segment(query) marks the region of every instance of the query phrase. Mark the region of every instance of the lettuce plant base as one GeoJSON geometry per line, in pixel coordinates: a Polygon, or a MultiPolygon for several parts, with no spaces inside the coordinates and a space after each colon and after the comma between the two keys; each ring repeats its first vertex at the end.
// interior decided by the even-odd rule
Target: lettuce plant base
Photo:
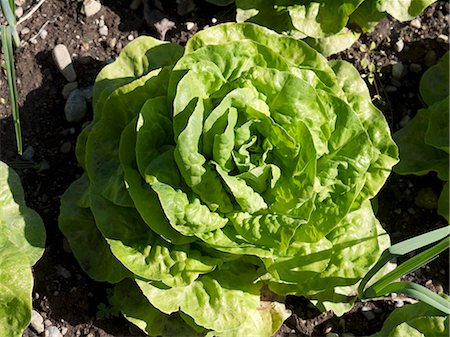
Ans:
{"type": "MultiPolygon", "coordinates": [[[[98,304],[107,303],[106,292],[108,285],[94,282],[82,272],[73,256],[68,252],[65,242],[57,227],[57,217],[59,210],[59,198],[69,185],[81,172],[77,164],[73,150],[77,136],[84,122],[90,119],[91,113],[80,123],[71,124],[65,121],[63,112],[65,101],[60,93],[66,82],[51,61],[51,50],[58,43],[66,43],[70,52],[78,55],[74,60],[80,89],[92,85],[96,74],[108,60],[117,56],[117,47],[111,48],[108,42],[113,37],[123,44],[127,43],[129,34],[157,34],[146,26],[141,7],[134,12],[115,1],[104,1],[102,11],[87,20],[80,12],[80,2],[49,0],[20,28],[26,27],[32,32],[22,37],[27,42],[52,16],[58,19],[47,24],[45,29],[48,33],[46,39],[37,38],[37,44],[28,43],[16,52],[17,75],[20,80],[18,85],[25,147],[32,145],[35,153],[31,161],[22,160],[15,152],[15,140],[8,104],[0,105],[0,159],[9,163],[21,176],[28,205],[40,213],[47,227],[47,251],[34,268],[35,284],[33,308],[54,326],[67,329],[65,336],[115,337],[122,336],[144,336],[123,318],[98,318],[97,313],[107,317],[108,312],[98,310],[98,304]],[[98,25],[94,22],[102,16],[109,29],[107,40],[103,42],[99,41],[98,25]],[[68,154],[61,152],[61,146],[68,142],[72,149],[68,154]]],[[[446,51],[447,45],[435,37],[448,33],[449,4],[445,1],[439,1],[420,16],[422,29],[413,28],[407,23],[400,24],[391,20],[384,20],[373,34],[362,37],[361,42],[368,46],[373,39],[377,47],[369,53],[370,60],[379,67],[383,76],[376,79],[377,88],[371,85],[372,94],[380,94],[381,100],[375,102],[385,114],[393,130],[397,130],[405,116],[411,116],[422,106],[418,94],[418,82],[431,57],[426,55],[431,49],[435,54],[435,62],[446,51]],[[407,70],[395,92],[391,91],[393,86],[392,61],[400,61],[407,70]],[[400,37],[406,47],[398,53],[394,46],[400,37]],[[411,72],[411,64],[418,64],[422,69],[418,72],[411,72]]],[[[418,194],[439,192],[439,180],[432,175],[421,177],[393,175],[381,193],[378,202],[378,217],[395,242],[434,228],[443,223],[443,219],[435,214],[435,210],[423,208],[417,200],[418,194]]],[[[360,303],[350,312],[339,318],[330,313],[320,313],[303,298],[287,297],[287,305],[295,314],[285,322],[277,336],[323,336],[328,332],[351,333],[356,336],[369,335],[379,330],[383,321],[398,301],[376,301],[364,304],[360,303]],[[362,313],[362,307],[368,307],[375,316],[371,321],[362,313]]],[[[199,0],[195,2],[197,10],[183,18],[179,17],[174,0],[166,2],[163,14],[176,23],[178,29],[167,32],[166,39],[184,43],[193,31],[187,31],[185,22],[192,22],[200,28],[212,24],[213,17],[221,21],[232,18],[232,9],[206,6],[199,0]]],[[[437,291],[448,291],[448,253],[407,278],[428,286],[437,291]]],[[[361,60],[369,54],[358,44],[338,56],[351,62],[364,73],[368,69],[361,66],[361,60]]],[[[0,75],[0,97],[7,99],[5,79],[0,75]]],[[[23,336],[38,336],[32,328],[28,328],[23,336]]],[[[32,5],[32,1],[26,0],[24,9],[32,5]]]]}

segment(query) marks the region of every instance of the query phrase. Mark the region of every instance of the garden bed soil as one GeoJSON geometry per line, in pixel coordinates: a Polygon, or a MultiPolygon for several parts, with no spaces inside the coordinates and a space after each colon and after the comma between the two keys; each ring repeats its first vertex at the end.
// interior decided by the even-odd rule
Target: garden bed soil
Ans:
{"type": "MultiPolygon", "coordinates": [[[[110,317],[100,304],[107,304],[107,292],[109,285],[92,281],[80,268],[58,228],[57,221],[61,196],[68,186],[83,173],[74,155],[76,139],[84,124],[92,118],[91,107],[83,120],[76,123],[67,122],[64,115],[65,100],[62,91],[66,81],[54,64],[51,54],[54,46],[61,43],[66,45],[73,58],[79,88],[87,92],[91,90],[96,75],[104,65],[115,59],[123,46],[138,35],[147,34],[158,38],[164,35],[164,27],[173,22],[177,27],[166,32],[165,39],[184,44],[193,33],[207,26],[233,20],[234,6],[220,8],[206,4],[202,1],[177,1],[166,1],[164,6],[157,11],[146,11],[141,4],[136,10],[129,9],[128,2],[105,0],[99,13],[87,18],[82,12],[83,2],[71,0],[46,0],[40,8],[18,28],[21,33],[22,45],[15,53],[16,67],[24,149],[24,157],[17,154],[4,72],[0,76],[0,159],[14,168],[21,177],[28,206],[36,210],[44,220],[47,232],[46,250],[44,256],[33,268],[35,283],[33,294],[33,307],[44,318],[46,326],[55,325],[66,337],[79,336],[95,337],[120,336],[144,336],[141,332],[121,317],[110,317]],[[102,36],[99,31],[102,20],[108,28],[107,36],[102,36]],[[153,24],[165,18],[171,21],[155,29],[153,24]]],[[[392,131],[399,130],[423,106],[418,91],[419,81],[424,71],[432,65],[448,50],[449,18],[449,2],[439,1],[430,7],[413,23],[401,23],[391,18],[384,19],[371,34],[366,34],[350,49],[334,57],[345,59],[355,65],[366,78],[375,78],[369,85],[375,103],[384,113],[392,131]],[[364,63],[363,58],[376,65],[372,76],[364,63]],[[394,77],[392,69],[396,63],[401,63],[402,72],[394,77]],[[373,41],[372,50],[366,49],[373,41]]],[[[392,175],[378,198],[378,217],[394,242],[437,228],[446,222],[436,214],[436,201],[443,183],[432,174],[421,177],[392,175]]],[[[368,335],[379,331],[387,315],[396,307],[406,304],[408,299],[392,297],[356,304],[350,312],[338,318],[332,312],[320,313],[304,298],[288,297],[286,301],[293,314],[278,332],[277,336],[323,336],[330,332],[358,336],[368,335]]],[[[422,284],[437,292],[448,291],[448,252],[427,266],[408,275],[406,279],[422,284]]],[[[21,0],[25,14],[36,4],[30,0],[21,0]]],[[[32,328],[27,328],[24,337],[39,336],[32,328]]]]}

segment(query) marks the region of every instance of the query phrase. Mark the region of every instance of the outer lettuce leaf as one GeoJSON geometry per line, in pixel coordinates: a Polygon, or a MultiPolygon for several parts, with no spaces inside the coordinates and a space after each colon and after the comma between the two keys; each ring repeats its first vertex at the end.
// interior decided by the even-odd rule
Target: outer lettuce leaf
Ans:
{"type": "Polygon", "coordinates": [[[406,21],[414,19],[417,16],[428,6],[437,0],[385,0],[380,2],[382,3],[381,7],[384,11],[391,15],[398,20],[402,21],[406,21]]]}
{"type": "MultiPolygon", "coordinates": [[[[395,336],[414,336],[437,337],[449,336],[449,316],[444,314],[438,310],[424,303],[420,302],[415,304],[405,306],[394,310],[387,318],[380,332],[373,335],[370,337],[395,336]]],[[[448,299],[448,295],[441,295],[444,297],[448,299]]]]}
{"type": "MultiPolygon", "coordinates": [[[[431,171],[437,172],[439,178],[448,182],[449,169],[449,162],[448,153],[425,143],[426,134],[432,113],[436,106],[434,105],[427,109],[422,109],[418,111],[416,115],[405,127],[394,134],[394,138],[399,146],[401,160],[397,166],[395,166],[394,171],[400,174],[409,174],[424,175],[431,171]]],[[[436,103],[442,107],[446,107],[440,103],[436,103]]],[[[448,107],[448,97],[447,99],[447,109],[448,107]]],[[[444,113],[445,108],[441,111],[444,113]]]]}
{"type": "Polygon", "coordinates": [[[83,270],[92,278],[97,281],[106,281],[112,283],[117,283],[129,275],[129,273],[117,259],[112,255],[110,247],[96,226],[95,220],[90,208],[89,183],[88,177],[85,173],[69,187],[63,195],[61,199],[61,206],[59,218],[59,228],[66,237],[71,247],[73,253],[83,270]]]}
{"type": "Polygon", "coordinates": [[[420,81],[420,93],[423,99],[427,105],[431,105],[435,103],[444,99],[449,96],[449,62],[450,54],[447,52],[440,60],[438,64],[428,69],[423,75],[420,81]]]}
{"type": "Polygon", "coordinates": [[[113,307],[121,311],[127,319],[149,335],[156,336],[193,337],[202,335],[193,329],[181,318],[179,314],[168,315],[163,313],[151,305],[134,282],[130,279],[126,279],[115,286],[113,295],[110,301],[113,307]]]}
{"type": "Polygon", "coordinates": [[[348,48],[358,37],[360,31],[366,32],[372,30],[380,20],[389,14],[401,21],[411,20],[418,15],[435,0],[350,0],[328,1],[324,0],[306,1],[252,0],[236,0],[237,11],[236,22],[251,22],[268,27],[280,33],[285,34],[297,39],[304,39],[308,43],[326,56],[336,53],[348,48]]]}
{"type": "Polygon", "coordinates": [[[19,337],[27,326],[31,318],[33,279],[31,268],[43,254],[45,245],[45,230],[42,220],[37,213],[25,206],[24,194],[19,177],[8,165],[0,161],[0,334],[6,336],[19,337]]]}
{"type": "Polygon", "coordinates": [[[257,275],[251,265],[239,264],[227,264],[219,271],[203,276],[187,287],[169,288],[161,287],[161,285],[135,280],[151,304],[163,312],[169,314],[180,310],[190,316],[199,325],[214,331],[213,335],[220,336],[240,336],[244,335],[253,336],[270,336],[277,330],[279,325],[291,314],[280,305],[260,302],[260,285],[255,283],[257,275]]]}
{"type": "Polygon", "coordinates": [[[0,242],[0,328],[4,336],[19,337],[28,325],[31,318],[33,278],[31,271],[29,260],[26,255],[22,253],[18,247],[3,238],[0,242]]]}
{"type": "Polygon", "coordinates": [[[45,231],[43,222],[39,215],[34,211],[25,205],[24,192],[19,177],[14,170],[1,161],[0,164],[0,240],[7,240],[21,251],[27,258],[30,266],[35,264],[38,259],[42,256],[45,245],[45,231]]]}

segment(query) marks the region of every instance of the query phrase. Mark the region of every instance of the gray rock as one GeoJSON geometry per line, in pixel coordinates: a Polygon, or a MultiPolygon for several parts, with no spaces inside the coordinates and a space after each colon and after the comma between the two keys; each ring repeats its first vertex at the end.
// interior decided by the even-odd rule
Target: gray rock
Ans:
{"type": "Polygon", "coordinates": [[[406,115],[400,120],[399,124],[401,128],[402,126],[402,128],[406,126],[411,119],[412,118],[408,115],[406,115]]]}
{"type": "Polygon", "coordinates": [[[117,43],[117,39],[115,38],[111,38],[108,42],[109,47],[112,49],[114,49],[117,43]]]}
{"type": "Polygon", "coordinates": [[[64,110],[66,119],[69,122],[77,122],[82,120],[86,114],[87,109],[87,105],[86,100],[83,94],[80,89],[75,89],[70,93],[68,98],[66,102],[64,110]]]}
{"type": "Polygon", "coordinates": [[[58,68],[67,80],[69,82],[74,82],[77,77],[73,66],[71,57],[68,50],[66,46],[61,43],[54,48],[52,53],[54,61],[58,68]]]}
{"type": "Polygon", "coordinates": [[[22,155],[22,159],[29,161],[33,160],[33,159],[35,152],[34,147],[30,145],[31,146],[27,146],[25,150],[23,151],[22,155]]]}
{"type": "Polygon", "coordinates": [[[193,30],[195,28],[196,24],[193,22],[189,22],[191,21],[184,23],[186,24],[186,28],[189,30],[193,30]]]}
{"type": "Polygon", "coordinates": [[[396,79],[401,79],[403,76],[404,69],[404,65],[400,62],[393,64],[392,69],[392,76],[396,79]]]}
{"type": "Polygon", "coordinates": [[[375,317],[375,315],[373,311],[362,311],[362,313],[365,317],[366,319],[370,321],[374,319],[375,317]]]}
{"type": "Polygon", "coordinates": [[[45,334],[46,337],[61,337],[63,336],[57,327],[53,326],[51,326],[46,329],[45,334]]]}
{"type": "Polygon", "coordinates": [[[32,309],[30,325],[36,332],[36,333],[41,334],[45,329],[42,316],[36,311],[32,309]]]}
{"type": "Polygon", "coordinates": [[[78,82],[71,82],[69,83],[68,83],[63,87],[62,94],[65,99],[67,99],[72,91],[78,88],[78,82]]]}
{"type": "Polygon", "coordinates": [[[23,7],[25,4],[25,0],[15,0],[14,2],[17,7],[23,7]]]}
{"type": "Polygon", "coordinates": [[[102,7],[101,3],[95,0],[85,0],[83,4],[84,12],[86,16],[87,18],[96,14],[100,11],[102,7]]]}

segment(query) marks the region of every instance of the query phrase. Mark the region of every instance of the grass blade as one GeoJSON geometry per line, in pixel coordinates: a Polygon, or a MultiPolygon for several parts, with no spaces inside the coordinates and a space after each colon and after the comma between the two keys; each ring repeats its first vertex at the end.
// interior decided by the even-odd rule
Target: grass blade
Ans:
{"type": "Polygon", "coordinates": [[[1,26],[2,48],[5,60],[7,79],[10,96],[12,114],[16,137],[17,149],[19,154],[22,155],[22,139],[20,122],[19,109],[17,99],[17,92],[16,79],[14,65],[14,60],[11,29],[10,31],[9,26],[1,26]]]}

